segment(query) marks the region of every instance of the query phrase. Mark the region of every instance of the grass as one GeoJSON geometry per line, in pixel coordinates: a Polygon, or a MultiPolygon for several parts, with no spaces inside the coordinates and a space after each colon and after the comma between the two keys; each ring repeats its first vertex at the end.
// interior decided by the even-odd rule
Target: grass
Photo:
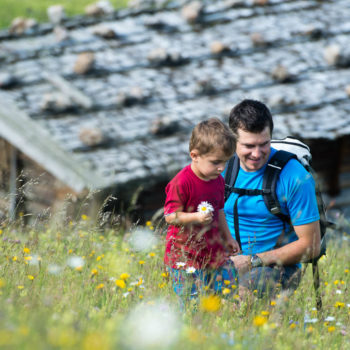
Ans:
{"type": "Polygon", "coordinates": [[[88,217],[83,214],[81,220],[66,227],[56,228],[26,229],[20,226],[3,226],[1,231],[0,280],[0,348],[11,349],[211,349],[350,349],[350,337],[349,333],[350,309],[350,263],[348,257],[349,242],[346,238],[330,243],[326,257],[320,260],[323,301],[323,313],[316,312],[311,272],[309,267],[298,290],[290,296],[279,294],[272,300],[249,297],[239,302],[236,289],[232,287],[227,295],[203,295],[196,301],[192,301],[182,310],[164,270],[162,259],[164,242],[163,229],[150,226],[139,228],[158,237],[158,244],[150,246],[148,251],[134,250],[135,246],[130,244],[129,233],[119,229],[101,230],[91,225],[88,217]]]}
{"type": "MultiPolygon", "coordinates": [[[[58,4],[63,5],[68,16],[70,16],[84,13],[84,8],[89,4],[97,2],[93,0],[22,0],[0,0],[0,7],[1,11],[0,20],[0,28],[4,28],[9,26],[12,20],[16,17],[22,17],[33,18],[40,22],[48,21],[47,12],[47,7],[58,4]]],[[[129,0],[110,0],[113,7],[117,9],[126,6],[129,0]]]]}

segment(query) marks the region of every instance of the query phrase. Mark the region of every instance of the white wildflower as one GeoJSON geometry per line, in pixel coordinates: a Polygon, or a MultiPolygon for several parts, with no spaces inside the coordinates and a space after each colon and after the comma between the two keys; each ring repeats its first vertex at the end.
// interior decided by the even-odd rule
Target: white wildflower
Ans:
{"type": "Polygon", "coordinates": [[[176,265],[178,268],[183,267],[187,264],[183,262],[177,262],[176,265]]]}
{"type": "Polygon", "coordinates": [[[189,267],[186,269],[186,273],[191,274],[192,274],[197,270],[193,267],[189,267]]]}
{"type": "Polygon", "coordinates": [[[125,349],[137,349],[141,350],[154,349],[166,349],[173,346],[180,336],[181,325],[179,317],[172,306],[164,301],[160,301],[149,304],[141,303],[132,311],[123,323],[121,338],[125,349]]]}
{"type": "Polygon", "coordinates": [[[85,262],[83,258],[78,256],[71,256],[67,261],[67,265],[72,268],[75,269],[75,268],[79,268],[84,266],[85,262]]]}
{"type": "Polygon", "coordinates": [[[336,294],[342,294],[342,291],[338,289],[336,290],[336,294]]]}
{"type": "Polygon", "coordinates": [[[331,316],[327,316],[325,320],[326,321],[328,322],[335,321],[335,317],[331,316]]]}
{"type": "Polygon", "coordinates": [[[144,252],[152,250],[157,244],[158,240],[154,233],[154,232],[147,228],[137,228],[131,232],[131,235],[129,239],[129,242],[134,251],[140,251],[144,252]]]}
{"type": "Polygon", "coordinates": [[[207,214],[214,211],[214,209],[212,205],[208,202],[207,201],[203,201],[198,205],[197,210],[199,212],[205,214],[207,214]]]}
{"type": "Polygon", "coordinates": [[[53,275],[57,275],[61,273],[62,269],[63,268],[55,264],[50,264],[52,265],[49,265],[47,269],[48,273],[52,274],[53,275]]]}

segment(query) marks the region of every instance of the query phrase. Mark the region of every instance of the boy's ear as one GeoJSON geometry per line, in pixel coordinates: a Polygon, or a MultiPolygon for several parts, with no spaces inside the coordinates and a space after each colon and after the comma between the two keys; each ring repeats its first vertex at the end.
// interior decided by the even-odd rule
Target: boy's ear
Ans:
{"type": "Polygon", "coordinates": [[[194,149],[190,151],[190,156],[192,160],[192,161],[196,161],[198,159],[199,155],[199,154],[198,150],[194,149]]]}

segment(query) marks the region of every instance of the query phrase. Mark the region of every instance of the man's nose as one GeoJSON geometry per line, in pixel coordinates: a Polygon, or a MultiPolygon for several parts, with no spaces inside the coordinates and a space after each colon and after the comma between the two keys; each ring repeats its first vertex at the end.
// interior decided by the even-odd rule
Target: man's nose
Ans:
{"type": "Polygon", "coordinates": [[[253,149],[252,156],[256,158],[260,158],[261,154],[261,150],[260,147],[256,147],[253,149]]]}

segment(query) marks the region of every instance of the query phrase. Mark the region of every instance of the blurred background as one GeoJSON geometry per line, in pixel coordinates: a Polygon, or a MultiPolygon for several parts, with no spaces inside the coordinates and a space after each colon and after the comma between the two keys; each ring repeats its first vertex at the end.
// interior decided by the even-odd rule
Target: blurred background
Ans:
{"type": "Polygon", "coordinates": [[[126,213],[130,220],[144,221],[161,214],[165,185],[179,169],[188,163],[188,140],[193,125],[214,115],[227,123],[229,110],[244,98],[258,99],[267,104],[273,113],[275,122],[274,139],[290,135],[297,137],[309,145],[313,155],[313,165],[321,182],[327,204],[334,215],[349,215],[350,199],[350,4],[348,0],[327,1],[275,0],[177,1],[162,0],[104,1],[60,1],[60,6],[53,1],[1,0],[0,56],[0,206],[2,219],[21,217],[26,221],[44,221],[56,217],[62,220],[72,220],[84,205],[84,213],[107,223],[118,213],[126,213]]]}

